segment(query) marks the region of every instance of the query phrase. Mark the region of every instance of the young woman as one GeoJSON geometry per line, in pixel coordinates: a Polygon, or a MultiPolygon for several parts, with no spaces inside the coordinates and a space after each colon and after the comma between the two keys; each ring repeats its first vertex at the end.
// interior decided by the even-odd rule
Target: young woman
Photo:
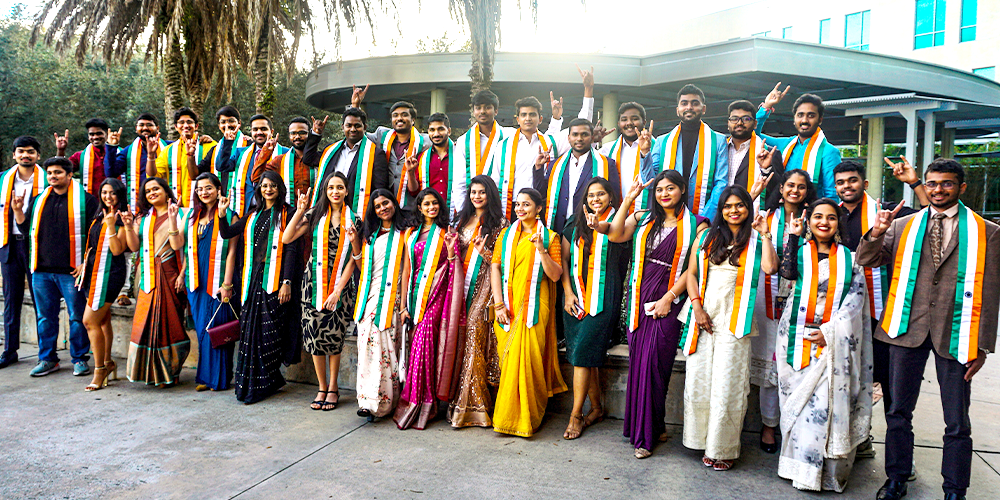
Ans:
{"type": "Polygon", "coordinates": [[[328,411],[335,409],[339,400],[338,374],[345,337],[355,334],[355,324],[352,316],[356,291],[352,280],[340,280],[350,261],[351,243],[346,234],[347,228],[354,227],[358,222],[353,212],[344,202],[347,195],[346,176],[336,171],[319,183],[327,195],[318,197],[316,205],[310,209],[311,191],[298,194],[296,211],[289,223],[290,230],[283,233],[282,240],[287,245],[304,236],[308,238],[304,243],[308,253],[302,284],[301,321],[304,348],[311,355],[319,386],[318,394],[309,406],[314,410],[328,411]]]}
{"type": "Polygon", "coordinates": [[[122,212],[121,217],[126,226],[126,237],[129,249],[137,255],[137,300],[127,364],[127,375],[130,382],[142,381],[149,385],[169,387],[178,383],[181,368],[190,351],[190,342],[184,327],[184,299],[182,295],[184,284],[178,257],[184,242],[177,225],[178,201],[166,181],[157,177],[149,177],[143,184],[139,192],[138,211],[139,218],[134,220],[131,214],[122,212]]]}
{"type": "Polygon", "coordinates": [[[841,210],[837,202],[824,198],[810,204],[803,217],[792,221],[781,267],[781,276],[794,282],[794,290],[782,315],[777,336],[777,365],[782,437],[778,474],[802,490],[844,490],[853,465],[857,446],[868,439],[871,418],[872,396],[872,351],[868,329],[867,292],[863,270],[854,266],[852,252],[839,243],[841,210]]]}
{"type": "Polygon", "coordinates": [[[567,359],[573,367],[573,407],[568,425],[563,435],[563,439],[577,439],[587,423],[583,413],[584,403],[589,395],[592,410],[603,413],[599,375],[599,368],[604,364],[608,347],[619,319],[624,279],[621,265],[625,251],[624,245],[611,242],[607,235],[594,230],[598,222],[610,222],[616,213],[614,207],[620,205],[619,192],[609,181],[601,177],[593,177],[586,187],[586,201],[579,206],[564,230],[562,238],[562,252],[564,303],[563,319],[567,359]]]}
{"type": "Polygon", "coordinates": [[[407,232],[406,251],[403,258],[402,295],[407,301],[400,314],[404,325],[413,324],[410,349],[403,390],[393,418],[399,429],[409,428],[424,429],[427,423],[436,413],[435,398],[449,402],[458,372],[457,346],[464,299],[463,290],[464,279],[461,266],[457,265],[458,247],[458,234],[450,230],[448,206],[441,195],[432,188],[426,188],[416,195],[415,202],[421,220],[420,224],[407,232]]]}
{"type": "Polygon", "coordinates": [[[117,381],[117,367],[111,356],[113,333],[111,322],[110,306],[124,285],[127,276],[125,252],[127,248],[125,224],[121,220],[120,213],[129,211],[124,183],[113,177],[103,180],[99,190],[102,209],[90,223],[88,234],[88,245],[85,263],[86,272],[79,274],[85,278],[80,289],[87,291],[87,306],[83,315],[83,323],[87,330],[95,360],[95,367],[92,382],[85,387],[85,391],[94,391],[106,387],[111,376],[117,381]]]}
{"type": "MultiPolygon", "coordinates": [[[[358,363],[356,392],[359,409],[357,414],[370,420],[387,415],[395,408],[399,394],[399,382],[396,344],[397,330],[401,325],[397,314],[400,310],[400,286],[405,245],[405,228],[399,206],[392,193],[388,189],[380,188],[372,191],[365,213],[361,235],[353,227],[346,230],[352,243],[352,257],[340,280],[350,280],[355,267],[360,267],[360,278],[354,316],[357,326],[358,363]]],[[[346,285],[338,284],[341,289],[346,285]]]]}
{"type": "MultiPolygon", "coordinates": [[[[250,404],[263,400],[285,385],[285,381],[279,370],[281,364],[293,342],[288,333],[292,328],[288,303],[292,296],[292,277],[297,272],[295,254],[298,250],[297,243],[283,244],[282,233],[287,230],[291,207],[286,201],[285,184],[277,173],[266,170],[254,192],[250,210],[245,217],[231,224],[224,218],[219,219],[220,233],[226,240],[242,235],[243,256],[242,303],[240,318],[240,346],[235,375],[235,390],[238,401],[250,404]]],[[[219,210],[226,211],[231,201],[223,196],[218,203],[219,210]]]]}
{"type": "Polygon", "coordinates": [[[686,293],[688,256],[695,243],[696,235],[708,228],[708,220],[693,213],[685,206],[687,182],[678,171],[665,170],[645,185],[637,178],[623,200],[611,223],[601,222],[595,224],[597,231],[607,234],[610,241],[616,243],[633,242],[632,270],[629,279],[628,341],[630,352],[630,361],[623,435],[629,437],[637,459],[648,458],[656,442],[665,440],[665,400],[680,334],[681,324],[677,317],[681,307],[680,298],[686,293]],[[650,209],[629,214],[628,208],[649,185],[653,185],[653,202],[650,209]]]}
{"type": "Polygon", "coordinates": [[[216,175],[207,172],[199,175],[195,181],[195,197],[192,208],[186,211],[186,219],[183,224],[185,236],[185,272],[188,300],[198,339],[198,365],[196,375],[196,391],[210,390],[216,391],[228,389],[233,375],[232,361],[234,344],[213,349],[208,331],[210,319],[215,327],[234,320],[233,308],[223,302],[231,302],[237,268],[238,245],[232,244],[221,236],[220,218],[232,223],[235,213],[230,210],[219,210],[218,203],[221,192],[221,182],[216,175]]]}
{"type": "Polygon", "coordinates": [[[449,407],[448,419],[455,428],[471,426],[488,427],[492,426],[491,412],[493,407],[489,388],[499,386],[500,374],[496,335],[493,328],[493,315],[490,271],[494,246],[501,231],[509,225],[505,217],[497,186],[490,176],[480,175],[470,181],[464,206],[458,218],[459,238],[464,274],[464,296],[466,313],[465,342],[464,347],[460,346],[461,371],[454,397],[449,407]]]}
{"type": "MultiPolygon", "coordinates": [[[[779,274],[769,275],[762,273],[758,287],[757,302],[754,318],[760,334],[751,338],[751,356],[750,377],[751,383],[758,386],[762,421],[760,448],[767,453],[777,453],[778,445],[775,436],[780,416],[777,389],[777,373],[774,362],[775,340],[779,320],[791,290],[792,282],[781,278],[779,274]]],[[[781,180],[780,197],[768,205],[769,211],[767,215],[768,229],[780,264],[788,233],[787,229],[789,222],[800,216],[804,208],[817,198],[815,188],[807,173],[799,168],[785,172],[781,180]]]]}
{"type": "Polygon", "coordinates": [[[736,185],[725,188],[720,196],[720,208],[710,229],[699,241],[695,252],[690,255],[688,285],[690,315],[680,345],[686,357],[683,445],[692,449],[704,450],[703,464],[718,471],[729,470],[739,455],[742,426],[746,411],[749,388],[749,365],[750,337],[758,332],[753,319],[760,273],[775,274],[779,268],[764,216],[753,214],[753,200],[744,188],[736,185]]]}
{"type": "Polygon", "coordinates": [[[549,397],[568,390],[560,374],[555,329],[555,287],[562,275],[560,242],[557,234],[547,229],[539,219],[544,207],[544,198],[537,190],[526,188],[519,191],[513,210],[519,219],[501,233],[494,248],[491,275],[493,301],[496,317],[494,325],[500,352],[501,377],[494,414],[494,431],[529,438],[540,426],[549,397]]]}

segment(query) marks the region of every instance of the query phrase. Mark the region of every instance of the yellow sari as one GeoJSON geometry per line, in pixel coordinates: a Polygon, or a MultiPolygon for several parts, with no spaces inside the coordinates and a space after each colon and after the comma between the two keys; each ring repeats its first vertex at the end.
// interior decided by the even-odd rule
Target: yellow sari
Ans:
{"type": "MultiPolygon", "coordinates": [[[[539,306],[538,323],[527,328],[528,300],[531,290],[531,275],[536,249],[529,232],[518,231],[514,253],[508,265],[513,265],[513,279],[509,281],[513,298],[511,311],[512,325],[509,332],[494,320],[494,328],[497,338],[500,361],[501,375],[493,419],[494,430],[500,433],[529,437],[538,429],[542,421],[549,397],[568,390],[559,370],[554,304],[557,284],[544,275],[537,299],[539,306]]],[[[560,236],[550,230],[549,256],[561,263],[560,236]]],[[[507,229],[497,238],[493,256],[493,263],[501,263],[501,242],[506,231],[521,227],[517,225],[507,229]]]]}

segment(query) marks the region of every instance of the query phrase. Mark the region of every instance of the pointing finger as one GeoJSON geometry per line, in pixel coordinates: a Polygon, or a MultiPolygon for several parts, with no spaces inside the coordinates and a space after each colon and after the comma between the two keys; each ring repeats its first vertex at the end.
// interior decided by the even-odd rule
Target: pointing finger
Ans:
{"type": "Polygon", "coordinates": [[[584,71],[580,68],[578,64],[575,64],[576,68],[578,71],[581,77],[584,77],[585,75],[584,71]]]}
{"type": "Polygon", "coordinates": [[[553,91],[550,91],[550,101],[555,101],[554,95],[553,91]]]}

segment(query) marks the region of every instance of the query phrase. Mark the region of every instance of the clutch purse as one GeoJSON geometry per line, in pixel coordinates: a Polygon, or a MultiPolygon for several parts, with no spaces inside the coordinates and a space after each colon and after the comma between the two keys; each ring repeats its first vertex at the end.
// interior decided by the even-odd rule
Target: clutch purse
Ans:
{"type": "Polygon", "coordinates": [[[238,315],[236,315],[235,310],[229,301],[220,303],[212,317],[208,323],[206,330],[209,335],[211,343],[211,347],[217,349],[233,343],[239,339],[240,335],[240,331],[238,315]],[[233,313],[238,318],[220,325],[214,325],[214,321],[219,311],[223,306],[223,304],[228,305],[233,313]]]}

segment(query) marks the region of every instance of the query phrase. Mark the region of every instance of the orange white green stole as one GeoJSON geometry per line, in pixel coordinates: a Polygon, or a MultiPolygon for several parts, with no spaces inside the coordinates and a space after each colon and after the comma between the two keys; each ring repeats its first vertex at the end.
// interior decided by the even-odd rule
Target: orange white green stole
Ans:
{"type": "Polygon", "coordinates": [[[155,236],[156,220],[158,216],[155,208],[151,208],[149,213],[139,219],[139,226],[138,237],[140,241],[140,247],[138,259],[138,285],[141,291],[145,293],[151,293],[156,284],[156,277],[154,269],[155,265],[155,255],[157,250],[154,246],[155,236]]]}
{"type": "MultiPolygon", "coordinates": [[[[145,138],[141,136],[136,138],[133,142],[126,150],[126,160],[127,170],[124,176],[125,185],[129,198],[129,206],[133,208],[137,207],[138,199],[138,194],[142,177],[142,157],[147,154],[144,149],[145,147],[145,138]]],[[[160,151],[165,152],[170,144],[160,138],[160,151]]]]}
{"type": "MultiPolygon", "coordinates": [[[[519,136],[524,134],[518,129],[513,136],[503,140],[500,144],[500,155],[494,159],[490,175],[497,181],[501,199],[501,205],[504,209],[505,217],[510,221],[513,217],[512,207],[515,196],[514,189],[514,179],[519,142],[519,136]]],[[[554,158],[559,154],[555,138],[551,135],[546,135],[536,132],[536,136],[543,151],[551,151],[554,158]]],[[[536,157],[538,152],[532,152],[532,158],[536,157]]]]}
{"type": "MultiPolygon", "coordinates": [[[[779,206],[768,214],[766,218],[771,235],[772,242],[779,262],[782,261],[784,248],[784,235],[786,227],[785,220],[785,210],[783,206],[779,206]]],[[[778,309],[777,299],[779,295],[779,290],[780,278],[778,275],[764,275],[765,286],[765,310],[767,318],[771,320],[780,319],[781,313],[778,309]]]]}
{"type": "MultiPolygon", "coordinates": [[[[518,314],[513,308],[513,286],[525,286],[520,283],[513,283],[514,265],[515,255],[519,241],[519,234],[521,230],[521,220],[516,220],[513,225],[505,229],[499,238],[501,254],[501,269],[503,297],[504,303],[507,309],[512,315],[511,320],[516,322],[518,314]]],[[[528,295],[526,315],[526,326],[530,328],[538,324],[540,307],[539,297],[544,278],[544,271],[541,264],[541,258],[536,247],[532,244],[531,257],[527,265],[531,266],[530,281],[528,285],[528,295]]],[[[547,250],[553,235],[544,225],[541,229],[543,245],[547,250]]],[[[506,331],[510,331],[512,324],[500,325],[506,331]]]]}
{"type": "MultiPolygon", "coordinates": [[[[884,307],[888,289],[888,279],[886,266],[875,268],[864,267],[865,280],[868,293],[870,317],[880,318],[884,307]]],[[[874,225],[877,219],[880,208],[877,201],[872,198],[865,192],[860,205],[856,210],[861,210],[861,234],[866,234],[874,225]]]]}
{"type": "Polygon", "coordinates": [[[482,236],[482,227],[481,223],[478,223],[470,239],[463,258],[464,272],[464,288],[466,307],[466,311],[470,311],[474,297],[475,286],[485,261],[484,257],[475,246],[474,242],[476,238],[482,236]]]}
{"type": "MultiPolygon", "coordinates": [[[[748,164],[745,182],[746,189],[749,191],[761,176],[760,167],[757,163],[757,155],[761,153],[766,146],[765,141],[760,138],[755,132],[751,132],[747,154],[747,158],[748,164]]],[[[756,199],[753,200],[754,210],[759,210],[762,201],[766,199],[766,187],[761,192],[756,199]]],[[[734,169],[738,169],[740,165],[732,165],[728,168],[734,169]]],[[[729,137],[726,142],[731,142],[733,138],[729,137]]]]}
{"type": "Polygon", "coordinates": [[[466,187],[470,184],[473,177],[487,173],[492,160],[491,152],[496,144],[503,140],[503,133],[498,123],[494,121],[493,125],[484,150],[481,143],[481,136],[479,124],[475,123],[464,135],[466,180],[466,187]]]}
{"type": "MultiPolygon", "coordinates": [[[[629,330],[634,331],[638,329],[640,316],[643,312],[642,304],[639,303],[648,240],[652,233],[655,223],[651,213],[647,211],[643,215],[633,234],[633,249],[632,268],[629,281],[630,292],[629,307],[629,330]]],[[[671,263],[671,272],[667,286],[672,287],[688,267],[690,250],[694,247],[697,235],[697,218],[685,205],[677,218],[675,251],[671,263]]]]}
{"type": "MultiPolygon", "coordinates": [[[[99,233],[98,240],[94,246],[96,252],[93,266],[88,294],[87,304],[93,311],[97,311],[115,298],[110,296],[109,286],[111,273],[111,264],[113,256],[110,246],[110,237],[108,233],[109,229],[102,219],[94,218],[92,225],[100,223],[101,227],[99,233]]],[[[113,233],[118,229],[114,225],[110,229],[113,233]]]]}
{"type": "MultiPolygon", "coordinates": [[[[208,265],[207,281],[205,285],[205,291],[214,298],[225,281],[225,268],[229,249],[230,241],[220,236],[220,215],[217,209],[213,215],[212,232],[207,241],[210,246],[209,262],[199,262],[199,246],[201,242],[201,237],[198,233],[199,221],[201,214],[196,214],[194,210],[188,209],[185,227],[186,234],[185,255],[187,262],[185,273],[187,287],[190,292],[196,291],[200,285],[200,270],[203,265],[208,265]]],[[[232,224],[234,213],[228,209],[223,216],[232,224]]]]}
{"type": "Polygon", "coordinates": [[[103,169],[103,164],[97,154],[97,149],[93,144],[89,144],[80,154],[79,161],[81,177],[81,181],[85,190],[89,191],[97,188],[96,177],[96,173],[99,169],[103,169]]]}
{"type": "MultiPolygon", "coordinates": [[[[698,136],[698,141],[692,170],[695,174],[695,182],[692,205],[698,213],[702,213],[705,206],[710,200],[716,169],[716,162],[717,136],[707,124],[702,122],[698,136]]],[[[671,169],[677,170],[678,149],[680,144],[680,123],[659,142],[660,152],[661,170],[671,169]]]]}
{"type": "Polygon", "coordinates": [[[252,144],[238,154],[235,171],[230,174],[229,181],[229,187],[227,191],[231,200],[231,206],[238,216],[242,218],[246,215],[245,211],[247,196],[251,196],[248,192],[246,181],[248,173],[252,170],[256,146],[252,144]]]}
{"type": "MultiPolygon", "coordinates": [[[[72,180],[67,192],[67,201],[68,223],[70,232],[68,241],[69,247],[70,265],[75,268],[83,263],[85,249],[87,241],[86,229],[86,192],[80,181],[72,180]]],[[[30,231],[29,262],[31,271],[36,271],[38,262],[38,237],[40,229],[41,217],[48,197],[53,193],[53,188],[50,186],[45,188],[34,203],[30,231]]]]}
{"type": "MultiPolygon", "coordinates": [[[[359,145],[356,162],[355,181],[354,186],[348,186],[348,190],[352,193],[352,202],[350,207],[357,216],[363,219],[372,189],[372,177],[374,169],[374,161],[377,145],[364,134],[359,145]]],[[[320,159],[318,168],[319,174],[320,183],[335,171],[336,165],[332,164],[333,159],[341,148],[346,147],[345,139],[325,147],[320,159]]],[[[312,204],[316,205],[321,189],[316,189],[313,195],[312,204]]],[[[325,193],[325,188],[321,191],[325,193]]]]}
{"type": "MultiPolygon", "coordinates": [[[[608,236],[597,231],[592,231],[592,241],[589,249],[585,249],[585,242],[582,237],[577,237],[574,227],[572,238],[572,246],[570,256],[569,277],[572,288],[579,301],[582,309],[592,316],[596,316],[603,311],[607,266],[616,264],[608,262],[608,254],[611,244],[608,236]]],[[[614,218],[615,208],[609,207],[599,217],[600,221],[610,222],[614,218]]]]}
{"type": "MultiPolygon", "coordinates": [[[[225,160],[222,155],[223,154],[221,140],[216,146],[214,153],[211,158],[209,168],[211,173],[219,176],[219,168],[225,160]]],[[[238,130],[232,148],[241,148],[249,146],[252,141],[238,130]]]]}
{"type": "MultiPolygon", "coordinates": [[[[812,343],[804,338],[807,324],[815,321],[818,298],[819,272],[818,246],[814,240],[810,240],[801,246],[797,253],[798,265],[798,278],[795,284],[795,291],[791,298],[786,361],[795,370],[801,370],[809,365],[812,357],[819,358],[823,349],[818,346],[813,354],[812,343]]],[[[829,278],[821,324],[829,321],[838,311],[849,291],[853,276],[853,256],[845,245],[832,244],[828,257],[829,269],[829,278]]]]}
{"type": "MultiPolygon", "coordinates": [[[[551,171],[548,179],[546,211],[545,221],[548,226],[554,226],[560,197],[567,197],[571,199],[577,183],[576,179],[568,179],[568,185],[571,193],[561,193],[563,177],[569,175],[569,163],[574,152],[569,151],[557,159],[551,171]]],[[[608,158],[591,148],[589,156],[592,177],[601,177],[605,179],[610,179],[610,163],[608,158]]],[[[571,203],[567,203],[567,218],[576,210],[571,203]]]]}
{"type": "MultiPolygon", "coordinates": [[[[15,178],[18,174],[18,166],[16,165],[11,167],[0,175],[0,218],[0,247],[8,245],[8,239],[14,224],[13,213],[10,207],[14,197],[14,190],[15,178]]],[[[48,185],[46,172],[36,164],[34,168],[31,198],[37,197],[40,189],[45,189],[48,185]]],[[[25,206],[29,202],[29,198],[25,198],[25,206]]]]}
{"type": "MultiPolygon", "coordinates": [[[[987,238],[985,220],[959,201],[957,233],[951,237],[957,238],[956,256],[958,260],[949,352],[959,362],[964,364],[978,358],[978,341],[981,319],[987,238]]],[[[925,208],[911,217],[904,226],[894,258],[894,269],[881,326],[891,339],[907,334],[913,294],[922,255],[923,245],[931,213],[930,208],[925,208]]]]}
{"type": "MultiPolygon", "coordinates": [[[[641,166],[642,158],[640,149],[635,147],[636,151],[634,157],[623,157],[623,152],[625,148],[624,135],[620,135],[611,145],[608,156],[614,158],[616,166],[619,171],[619,178],[622,179],[622,198],[628,190],[625,183],[632,183],[632,178],[636,175],[641,175],[641,166]],[[630,168],[626,169],[624,166],[623,161],[630,164],[630,168]],[[635,172],[631,175],[626,175],[622,172],[635,172]]],[[[644,190],[636,199],[629,208],[630,214],[636,211],[648,209],[649,203],[649,190],[644,190]]]]}
{"type": "Polygon", "coordinates": [[[432,224],[427,234],[419,266],[417,264],[416,247],[420,233],[424,226],[422,225],[409,230],[406,238],[407,242],[407,250],[412,270],[411,274],[410,293],[408,299],[408,307],[412,314],[413,322],[418,323],[422,320],[429,300],[429,296],[442,254],[447,255],[444,238],[447,230],[432,224]]]}
{"type": "MultiPolygon", "coordinates": [[[[313,278],[312,297],[306,297],[317,310],[323,310],[325,301],[332,292],[338,280],[349,262],[352,251],[350,241],[347,237],[346,230],[349,224],[354,224],[354,214],[347,205],[341,207],[339,219],[334,220],[332,207],[320,219],[313,230],[312,237],[312,254],[313,278]],[[330,263],[329,254],[329,236],[334,227],[333,224],[338,224],[340,235],[334,257],[334,261],[330,263]]],[[[336,310],[340,304],[339,300],[331,310],[336,310]]]]}
{"type": "MultiPolygon", "coordinates": [[[[450,213],[450,217],[457,213],[457,204],[459,197],[457,189],[453,162],[455,158],[454,153],[454,144],[449,138],[448,143],[448,167],[446,188],[446,192],[440,193],[448,199],[450,213]]],[[[430,165],[433,155],[437,154],[434,147],[432,146],[419,154],[416,174],[417,182],[421,190],[430,187],[431,177],[431,172],[430,165]]],[[[401,185],[407,182],[409,174],[405,168],[401,177],[401,185]]],[[[402,207],[407,205],[405,199],[399,201],[402,207]]]]}
{"type": "MultiPolygon", "coordinates": [[[[405,152],[403,160],[419,154],[423,150],[424,140],[415,127],[411,127],[410,132],[410,139],[405,152]]],[[[391,163],[392,147],[397,138],[397,131],[391,130],[384,135],[381,146],[385,153],[387,162],[391,163]]],[[[396,194],[396,195],[401,204],[406,192],[406,187],[402,177],[396,194]]]]}
{"type": "MultiPolygon", "coordinates": [[[[805,150],[801,166],[800,168],[808,173],[811,179],[815,182],[819,175],[822,164],[822,156],[825,149],[832,146],[828,142],[822,129],[818,128],[809,140],[805,150]]],[[[799,136],[792,138],[782,152],[782,157],[787,169],[789,169],[788,162],[794,150],[799,144],[799,136]]]]}
{"type": "MultiPolygon", "coordinates": [[[[288,148],[281,156],[281,161],[279,173],[286,187],[286,202],[294,205],[296,198],[294,178],[295,168],[295,155],[296,153],[294,148],[288,148]]],[[[310,177],[309,182],[309,186],[315,186],[315,170],[307,168],[310,177]]],[[[325,193],[325,186],[323,190],[325,193]]]]}
{"type": "Polygon", "coordinates": [[[381,331],[391,327],[395,310],[395,299],[399,288],[403,256],[406,249],[406,240],[404,232],[391,228],[387,234],[379,236],[377,232],[366,242],[362,257],[360,279],[354,315],[355,321],[361,323],[369,295],[373,286],[378,292],[374,318],[374,327],[381,331]],[[375,247],[380,237],[385,237],[386,241],[386,254],[382,270],[379,276],[372,276],[372,272],[375,253],[375,247]]]}
{"type": "Polygon", "coordinates": [[[258,245],[266,245],[266,253],[262,265],[266,266],[261,285],[264,291],[268,293],[277,292],[280,286],[284,246],[282,242],[283,229],[287,223],[287,211],[275,206],[270,209],[258,210],[253,211],[250,215],[244,230],[244,266],[242,286],[242,302],[245,303],[249,297],[253,267],[253,249],[258,245]],[[256,241],[255,230],[256,224],[263,212],[267,212],[268,224],[270,228],[265,237],[265,241],[260,242],[256,241]],[[274,216],[277,211],[280,215],[274,216]]]}

